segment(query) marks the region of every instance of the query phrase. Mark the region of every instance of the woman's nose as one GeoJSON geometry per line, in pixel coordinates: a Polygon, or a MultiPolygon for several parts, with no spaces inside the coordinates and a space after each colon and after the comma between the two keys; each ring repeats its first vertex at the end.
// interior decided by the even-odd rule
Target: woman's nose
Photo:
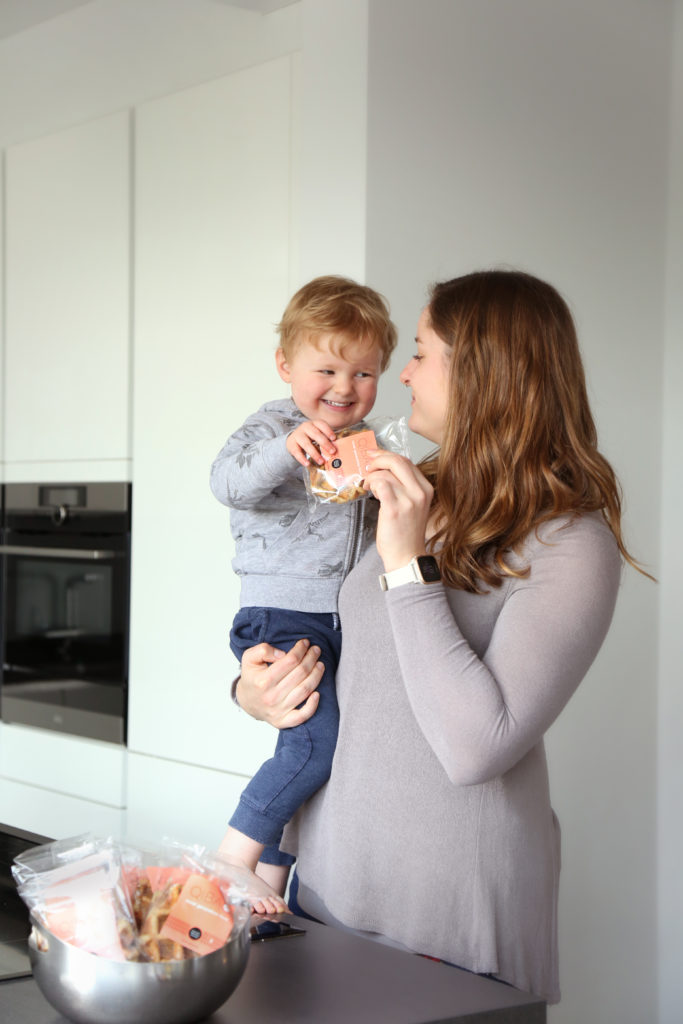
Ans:
{"type": "Polygon", "coordinates": [[[399,376],[399,380],[404,386],[408,386],[410,381],[410,376],[409,372],[413,362],[412,358],[407,365],[404,367],[399,376]]]}

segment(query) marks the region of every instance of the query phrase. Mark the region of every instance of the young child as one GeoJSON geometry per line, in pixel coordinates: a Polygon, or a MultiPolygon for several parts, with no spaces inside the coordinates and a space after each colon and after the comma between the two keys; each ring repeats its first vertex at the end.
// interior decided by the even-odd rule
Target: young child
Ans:
{"type": "MultiPolygon", "coordinates": [[[[342,643],[336,600],[343,581],[374,537],[377,504],[365,498],[345,504],[326,504],[310,509],[304,480],[309,460],[319,465],[335,454],[336,432],[362,422],[375,403],[379,376],[387,367],[398,336],[383,298],[370,288],[338,276],[315,278],[292,297],[277,328],[280,339],[275,361],[280,378],[291,386],[291,398],[267,402],[229,438],[211,467],[211,488],[218,500],[231,508],[231,528],[236,550],[232,568],[241,578],[240,608],[230,634],[231,649],[239,660],[246,649],[263,641],[285,651],[302,637],[319,647],[324,668],[317,711],[308,722],[280,731],[274,756],[262,766],[244,790],[220,847],[222,854],[254,871],[259,861],[259,874],[282,895],[293,858],[278,849],[282,830],[299,806],[328,779],[339,725],[334,679],[342,643]]],[[[254,891],[263,897],[256,910],[281,909],[267,884],[254,880],[254,891]]]]}

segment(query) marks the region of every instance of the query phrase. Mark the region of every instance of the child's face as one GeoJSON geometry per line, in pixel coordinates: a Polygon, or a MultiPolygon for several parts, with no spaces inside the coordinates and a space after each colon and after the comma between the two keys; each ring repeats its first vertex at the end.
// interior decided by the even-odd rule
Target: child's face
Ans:
{"type": "Polygon", "coordinates": [[[375,401],[380,372],[381,354],[377,345],[364,342],[345,342],[342,355],[332,343],[337,337],[332,334],[321,334],[313,341],[303,341],[296,348],[290,359],[286,360],[282,349],[277,349],[276,360],[279,376],[291,386],[292,399],[305,417],[310,420],[322,419],[335,431],[356,424],[370,412],[375,401]]]}

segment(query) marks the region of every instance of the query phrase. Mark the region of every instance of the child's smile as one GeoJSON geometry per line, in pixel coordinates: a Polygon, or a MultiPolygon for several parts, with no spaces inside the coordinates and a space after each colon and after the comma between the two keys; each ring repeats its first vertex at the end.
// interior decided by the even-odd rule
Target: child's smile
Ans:
{"type": "Polygon", "coordinates": [[[293,400],[304,416],[311,420],[322,419],[335,431],[359,422],[370,412],[375,401],[381,361],[381,353],[376,345],[345,339],[334,334],[323,334],[314,339],[301,342],[288,361],[280,349],[276,359],[280,377],[291,385],[293,400]]]}

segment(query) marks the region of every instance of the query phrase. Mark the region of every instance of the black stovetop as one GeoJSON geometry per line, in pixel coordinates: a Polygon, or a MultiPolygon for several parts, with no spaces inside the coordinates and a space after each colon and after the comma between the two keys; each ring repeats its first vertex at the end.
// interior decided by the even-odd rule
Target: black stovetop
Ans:
{"type": "Polygon", "coordinates": [[[31,974],[26,941],[30,930],[27,907],[17,894],[10,868],[15,857],[29,848],[50,841],[47,837],[8,826],[0,823],[0,981],[31,974]]]}

